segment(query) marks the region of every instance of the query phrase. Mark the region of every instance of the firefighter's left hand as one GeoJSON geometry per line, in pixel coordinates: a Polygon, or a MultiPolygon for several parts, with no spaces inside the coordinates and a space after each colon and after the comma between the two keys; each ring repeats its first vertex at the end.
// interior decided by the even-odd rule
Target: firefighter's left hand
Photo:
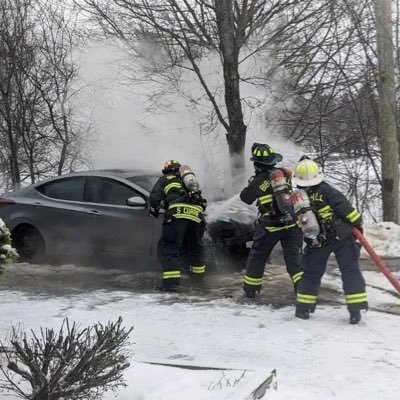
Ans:
{"type": "Polygon", "coordinates": [[[156,218],[160,217],[159,216],[159,210],[158,208],[150,207],[149,212],[149,216],[156,218]]]}
{"type": "Polygon", "coordinates": [[[358,221],[356,221],[350,225],[353,225],[351,226],[357,229],[361,232],[362,235],[363,233],[363,221],[362,217],[358,219],[356,220],[358,221]]]}
{"type": "Polygon", "coordinates": [[[203,198],[201,198],[200,204],[202,207],[204,212],[206,210],[207,206],[207,200],[203,198]]]}
{"type": "Polygon", "coordinates": [[[187,198],[192,201],[198,200],[200,197],[199,193],[192,191],[187,193],[187,198]]]}
{"type": "Polygon", "coordinates": [[[304,242],[306,243],[307,247],[312,248],[320,248],[325,241],[325,237],[321,234],[319,234],[317,238],[313,239],[308,238],[304,238],[304,242]]]}
{"type": "Polygon", "coordinates": [[[320,245],[317,239],[304,238],[304,241],[309,249],[310,248],[320,247],[320,245]]]}
{"type": "Polygon", "coordinates": [[[248,184],[250,184],[255,178],[255,176],[251,176],[248,180],[248,184]]]}

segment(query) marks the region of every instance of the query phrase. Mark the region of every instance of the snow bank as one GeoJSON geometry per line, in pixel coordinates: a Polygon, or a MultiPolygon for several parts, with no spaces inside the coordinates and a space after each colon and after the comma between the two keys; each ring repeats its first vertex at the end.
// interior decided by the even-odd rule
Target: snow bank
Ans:
{"type": "MultiPolygon", "coordinates": [[[[372,246],[376,252],[380,257],[387,258],[400,258],[400,226],[394,223],[390,222],[382,222],[378,223],[364,226],[364,234],[367,240],[372,246]]],[[[361,257],[366,258],[370,258],[364,249],[362,250],[361,257]]]]}

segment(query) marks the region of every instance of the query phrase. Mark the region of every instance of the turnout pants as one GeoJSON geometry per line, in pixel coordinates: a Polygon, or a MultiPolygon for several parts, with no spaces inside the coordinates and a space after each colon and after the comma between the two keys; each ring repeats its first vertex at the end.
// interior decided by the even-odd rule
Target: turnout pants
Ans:
{"type": "Polygon", "coordinates": [[[346,303],[349,311],[354,310],[368,309],[366,289],[365,282],[360,270],[359,265],[360,246],[351,235],[350,237],[340,241],[335,240],[320,248],[312,248],[306,247],[303,261],[304,269],[304,273],[299,283],[296,301],[297,307],[302,307],[311,311],[315,311],[321,279],[325,272],[328,260],[331,253],[335,254],[336,258],[341,274],[346,303]]]}
{"type": "Polygon", "coordinates": [[[205,262],[204,251],[202,241],[202,236],[204,232],[203,223],[199,223],[186,219],[172,219],[165,221],[162,228],[162,236],[161,261],[163,273],[163,286],[175,286],[180,284],[181,273],[180,264],[183,246],[186,253],[185,255],[190,265],[190,273],[193,278],[200,279],[204,277],[205,269],[205,262]]]}
{"type": "Polygon", "coordinates": [[[265,267],[267,260],[276,244],[281,241],[287,271],[291,278],[294,285],[295,289],[302,275],[302,235],[301,231],[297,226],[287,229],[283,229],[272,232],[267,231],[263,225],[257,225],[253,239],[253,243],[247,263],[243,289],[248,292],[260,291],[263,281],[263,276],[265,267]]]}

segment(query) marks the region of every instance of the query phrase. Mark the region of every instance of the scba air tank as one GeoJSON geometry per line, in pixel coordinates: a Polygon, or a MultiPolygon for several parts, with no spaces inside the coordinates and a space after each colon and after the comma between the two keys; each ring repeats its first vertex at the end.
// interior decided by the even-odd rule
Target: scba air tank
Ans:
{"type": "Polygon", "coordinates": [[[290,193],[289,186],[287,180],[283,171],[279,169],[276,169],[270,174],[271,186],[273,190],[278,208],[282,214],[292,214],[293,209],[290,198],[290,193]]]}
{"type": "Polygon", "coordinates": [[[187,165],[182,165],[179,169],[179,173],[182,180],[183,184],[188,192],[199,192],[200,188],[199,182],[198,182],[197,178],[190,167],[187,165]]]}
{"type": "Polygon", "coordinates": [[[293,206],[295,215],[297,216],[299,223],[305,238],[313,240],[317,240],[318,236],[321,232],[319,223],[316,216],[311,207],[309,198],[306,192],[302,189],[297,189],[291,196],[291,202],[293,206]]]}

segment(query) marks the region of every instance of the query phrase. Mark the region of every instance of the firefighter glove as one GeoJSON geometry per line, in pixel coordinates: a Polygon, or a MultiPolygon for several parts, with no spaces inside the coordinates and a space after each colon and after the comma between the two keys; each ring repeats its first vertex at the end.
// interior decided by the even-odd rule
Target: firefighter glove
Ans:
{"type": "Polygon", "coordinates": [[[304,242],[306,243],[307,247],[312,248],[322,247],[321,246],[321,244],[318,239],[304,238],[304,242]]]}
{"type": "Polygon", "coordinates": [[[362,235],[363,233],[363,225],[362,225],[363,223],[362,218],[358,218],[360,219],[354,223],[353,224],[354,227],[358,229],[361,233],[362,235]]]}
{"type": "Polygon", "coordinates": [[[199,200],[200,195],[199,194],[198,192],[190,191],[192,192],[188,192],[187,195],[188,200],[193,201],[199,200]]]}
{"type": "Polygon", "coordinates": [[[156,218],[158,218],[159,214],[159,208],[150,207],[149,212],[149,216],[156,218]]]}

